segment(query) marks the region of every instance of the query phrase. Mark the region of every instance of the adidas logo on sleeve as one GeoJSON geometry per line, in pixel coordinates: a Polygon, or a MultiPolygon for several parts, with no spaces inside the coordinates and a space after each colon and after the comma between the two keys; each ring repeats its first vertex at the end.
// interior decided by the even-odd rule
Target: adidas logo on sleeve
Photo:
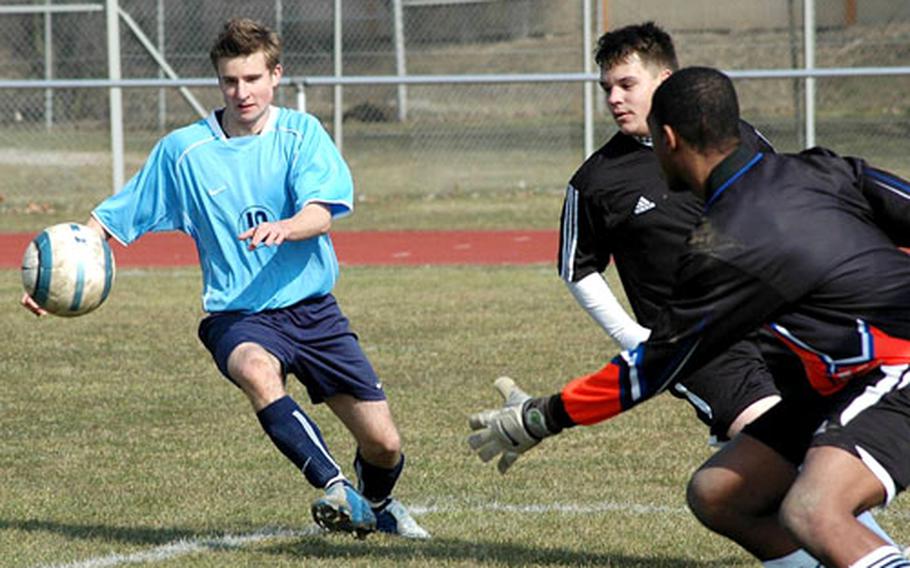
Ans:
{"type": "Polygon", "coordinates": [[[656,207],[655,203],[651,201],[642,195],[638,200],[633,211],[635,215],[640,215],[656,207]]]}

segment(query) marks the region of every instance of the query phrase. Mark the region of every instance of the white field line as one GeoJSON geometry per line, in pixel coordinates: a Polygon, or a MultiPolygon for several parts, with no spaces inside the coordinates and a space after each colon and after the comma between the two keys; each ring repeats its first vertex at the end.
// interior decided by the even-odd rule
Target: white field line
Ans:
{"type": "MultiPolygon", "coordinates": [[[[108,568],[126,565],[160,562],[195,553],[240,548],[265,541],[286,538],[297,538],[320,535],[322,530],[313,525],[303,530],[265,528],[251,533],[241,535],[203,536],[193,539],[181,539],[146,550],[129,554],[113,554],[65,564],[43,565],[39,568],[108,568]]],[[[637,514],[687,514],[686,508],[642,504],[601,502],[583,505],[571,504],[539,504],[521,505],[492,502],[478,505],[448,505],[408,506],[414,517],[428,514],[478,512],[541,513],[589,514],[616,511],[637,514]]]]}
{"type": "MultiPolygon", "coordinates": [[[[124,565],[160,562],[195,553],[240,548],[253,544],[277,539],[311,537],[322,534],[321,529],[313,525],[301,530],[274,528],[264,528],[248,534],[201,537],[193,539],[182,539],[146,550],[130,554],[114,554],[65,564],[43,565],[38,568],[110,568],[124,565]]],[[[616,502],[598,502],[587,504],[511,504],[493,502],[477,505],[413,505],[408,508],[415,517],[427,514],[479,512],[588,514],[615,512],[639,515],[690,515],[688,508],[659,505],[616,502]]],[[[876,517],[890,517],[910,519],[910,512],[904,512],[884,510],[875,513],[876,517]]]]}
{"type": "Polygon", "coordinates": [[[616,511],[637,514],[688,514],[688,510],[682,507],[674,507],[646,504],[603,502],[597,502],[583,505],[554,503],[546,504],[510,504],[493,502],[471,506],[440,505],[420,506],[409,506],[409,510],[416,516],[432,513],[492,512],[527,513],[546,513],[589,514],[616,511]]]}
{"type": "Polygon", "coordinates": [[[298,531],[283,529],[261,529],[252,533],[241,535],[226,535],[219,537],[202,537],[195,539],[181,539],[143,551],[130,554],[116,554],[88,559],[66,564],[45,565],[49,568],[106,568],[130,564],[137,564],[159,562],[190,554],[199,552],[241,548],[247,545],[269,540],[280,538],[315,536],[321,532],[319,528],[314,525],[306,530],[298,531]]]}

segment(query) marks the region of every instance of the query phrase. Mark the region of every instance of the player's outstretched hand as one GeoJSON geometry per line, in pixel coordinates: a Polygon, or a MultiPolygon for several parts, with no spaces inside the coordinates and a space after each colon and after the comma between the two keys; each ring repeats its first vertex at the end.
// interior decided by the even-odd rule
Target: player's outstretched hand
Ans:
{"type": "Polygon", "coordinates": [[[539,410],[533,408],[529,409],[527,403],[533,399],[518,387],[510,377],[499,377],[493,384],[505,400],[503,407],[474,414],[470,417],[469,424],[474,433],[469,436],[468,441],[469,445],[483,462],[488,462],[497,456],[501,455],[497,465],[499,472],[504,474],[520,455],[537,445],[543,437],[553,434],[546,427],[539,410]],[[527,423],[527,414],[534,414],[532,431],[527,423]]]}
{"type": "Polygon", "coordinates": [[[283,223],[279,221],[277,222],[264,222],[239,234],[238,239],[242,241],[248,241],[248,250],[254,250],[260,246],[277,246],[281,244],[288,238],[289,228],[283,223]]]}
{"type": "Polygon", "coordinates": [[[35,301],[28,293],[24,293],[19,303],[25,308],[37,316],[43,316],[49,313],[40,306],[35,301]]]}

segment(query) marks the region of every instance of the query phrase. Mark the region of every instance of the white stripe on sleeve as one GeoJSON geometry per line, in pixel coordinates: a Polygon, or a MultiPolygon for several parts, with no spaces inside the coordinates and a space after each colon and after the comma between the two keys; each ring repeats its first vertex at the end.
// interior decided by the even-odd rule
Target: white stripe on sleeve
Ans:
{"type": "Polygon", "coordinates": [[[561,272],[560,277],[568,283],[572,281],[574,273],[574,260],[577,244],[577,214],[578,192],[571,184],[567,186],[563,210],[562,229],[561,272]]]}

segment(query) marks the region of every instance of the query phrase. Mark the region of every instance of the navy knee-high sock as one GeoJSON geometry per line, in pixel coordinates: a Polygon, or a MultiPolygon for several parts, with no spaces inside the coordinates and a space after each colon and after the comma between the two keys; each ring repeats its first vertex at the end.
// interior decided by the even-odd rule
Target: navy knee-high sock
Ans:
{"type": "Polygon", "coordinates": [[[264,430],[282,453],[301,470],[310,484],[318,488],[323,488],[333,482],[344,479],[341,469],[329,453],[318,427],[302,410],[290,396],[286,396],[273,402],[258,412],[257,416],[264,430]]]}
{"type": "Polygon", "coordinates": [[[358,478],[358,488],[362,495],[377,507],[384,505],[389,498],[394,487],[403,470],[405,459],[403,453],[396,467],[390,469],[382,468],[368,463],[363,459],[358,448],[354,461],[354,465],[358,478]]]}

